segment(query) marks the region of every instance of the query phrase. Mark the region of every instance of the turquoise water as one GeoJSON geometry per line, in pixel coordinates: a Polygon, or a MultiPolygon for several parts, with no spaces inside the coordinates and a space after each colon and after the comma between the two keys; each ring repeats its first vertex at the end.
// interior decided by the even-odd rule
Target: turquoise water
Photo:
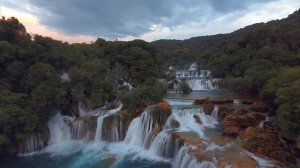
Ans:
{"type": "MultiPolygon", "coordinates": [[[[63,142],[52,145],[42,151],[24,156],[16,157],[7,159],[3,164],[2,162],[0,168],[169,168],[174,167],[175,159],[165,159],[159,156],[152,150],[146,149],[135,144],[123,142],[114,143],[104,142],[93,142],[69,140],[63,140],[63,142]]],[[[207,116],[201,113],[199,107],[195,106],[190,102],[174,100],[168,99],[169,103],[173,106],[173,117],[181,124],[177,131],[194,132],[198,138],[204,138],[210,146],[211,150],[216,150],[223,149],[224,144],[222,145],[217,145],[210,142],[210,138],[214,139],[217,141],[224,138],[221,134],[221,131],[217,121],[211,116],[207,116]],[[200,118],[202,122],[200,125],[195,121],[194,114],[197,114],[200,118]]],[[[205,98],[209,95],[215,97],[226,98],[224,91],[204,92],[194,92],[189,95],[176,95],[180,98],[205,98]]],[[[167,99],[172,96],[168,95],[167,99]]],[[[230,142],[235,143],[231,139],[230,142]]],[[[175,165],[176,168],[180,165],[175,165]]],[[[236,97],[230,97],[234,99],[236,97]]],[[[198,168],[197,166],[192,168],[198,168]]]]}
{"type": "Polygon", "coordinates": [[[62,144],[50,147],[41,152],[34,154],[20,157],[10,158],[0,165],[4,168],[111,168],[109,167],[116,168],[171,168],[171,161],[163,160],[152,155],[150,152],[143,149],[133,148],[127,146],[121,143],[91,143],[85,142],[73,141],[66,144],[62,144]]]}

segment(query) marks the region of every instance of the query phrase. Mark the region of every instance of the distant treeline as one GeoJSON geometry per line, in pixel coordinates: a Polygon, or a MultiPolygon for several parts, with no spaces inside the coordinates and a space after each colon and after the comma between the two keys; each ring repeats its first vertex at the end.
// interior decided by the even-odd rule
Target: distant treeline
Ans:
{"type": "Polygon", "coordinates": [[[267,23],[260,23],[252,25],[228,34],[221,34],[210,36],[196,37],[186,40],[159,40],[151,43],[151,45],[158,49],[162,56],[168,66],[173,66],[180,68],[194,61],[196,61],[201,69],[211,69],[215,77],[225,78],[226,84],[229,89],[245,94],[254,95],[259,95],[261,99],[267,102],[273,109],[273,120],[282,137],[298,142],[300,148],[300,10],[299,10],[290,15],[286,19],[271,21],[267,23]]]}

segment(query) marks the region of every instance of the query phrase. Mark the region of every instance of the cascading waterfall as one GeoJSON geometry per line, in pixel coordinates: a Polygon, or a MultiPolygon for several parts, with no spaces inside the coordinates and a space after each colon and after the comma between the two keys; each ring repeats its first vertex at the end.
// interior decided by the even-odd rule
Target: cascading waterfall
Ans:
{"type": "Polygon", "coordinates": [[[77,119],[73,122],[72,121],[71,132],[71,138],[75,140],[94,140],[95,138],[96,128],[97,122],[97,118],[93,116],[89,116],[85,117],[81,117],[77,119]]]}
{"type": "Polygon", "coordinates": [[[126,136],[124,141],[128,144],[132,146],[136,146],[141,147],[148,148],[154,137],[152,130],[153,130],[153,120],[151,116],[148,112],[148,110],[145,110],[141,116],[134,119],[129,126],[126,136]]]}
{"type": "Polygon", "coordinates": [[[212,84],[212,80],[210,79],[187,79],[187,82],[192,90],[196,91],[199,90],[197,91],[202,90],[208,90],[215,89],[212,84]]]}
{"type": "Polygon", "coordinates": [[[206,161],[203,161],[199,163],[196,158],[189,153],[189,146],[187,145],[183,145],[178,152],[177,156],[175,157],[175,161],[172,167],[173,168],[216,168],[216,165],[214,163],[206,161]]]}
{"type": "Polygon", "coordinates": [[[104,118],[108,115],[101,115],[103,116],[99,116],[97,120],[97,125],[96,132],[95,141],[98,142],[102,140],[102,130],[103,122],[104,118]]]}
{"type": "MultiPolygon", "coordinates": [[[[120,104],[118,108],[107,111],[106,114],[98,116],[97,123],[95,138],[95,141],[98,142],[103,140],[103,125],[104,119],[110,115],[114,114],[118,112],[122,109],[123,105],[124,104],[120,104]]],[[[120,126],[121,128],[118,129],[117,124],[110,123],[115,127],[112,128],[113,134],[113,141],[119,141],[120,137],[119,139],[119,133],[122,128],[122,125],[120,126]]]]}
{"type": "Polygon", "coordinates": [[[48,123],[48,127],[50,131],[50,137],[49,144],[54,144],[61,143],[65,141],[71,140],[71,130],[70,126],[73,119],[69,117],[65,116],[63,116],[59,113],[58,112],[55,116],[50,119],[48,123]]]}
{"type": "Polygon", "coordinates": [[[82,116],[83,116],[87,114],[89,110],[88,109],[85,105],[84,103],[80,102],[78,103],[79,115],[82,116]]]}
{"type": "Polygon", "coordinates": [[[44,148],[44,143],[42,137],[40,133],[35,133],[31,134],[25,137],[25,138],[21,144],[19,148],[19,154],[25,154],[35,152],[40,150],[44,148]]]}
{"type": "MultiPolygon", "coordinates": [[[[171,102],[173,111],[171,115],[162,113],[152,113],[152,108],[147,108],[139,117],[135,118],[131,121],[126,118],[127,124],[122,118],[124,117],[122,112],[118,113],[121,109],[122,105],[115,109],[107,111],[100,111],[105,114],[98,116],[86,114],[76,119],[58,114],[49,120],[48,125],[50,132],[50,138],[49,143],[51,149],[45,149],[46,152],[53,153],[57,152],[60,156],[65,154],[69,156],[75,153],[80,159],[71,164],[74,167],[90,167],[90,165],[96,167],[109,159],[111,165],[118,164],[129,158],[133,162],[155,158],[168,162],[173,160],[172,168],[215,168],[218,161],[218,152],[227,150],[227,145],[220,145],[209,135],[210,131],[218,131],[210,129],[216,128],[219,110],[219,106],[215,104],[211,115],[206,115],[203,111],[202,107],[194,107],[191,103],[175,102],[171,102]],[[197,155],[199,153],[211,158],[202,160],[201,156],[197,155]],[[80,140],[94,140],[96,143],[89,143],[80,140]],[[208,153],[212,151],[219,151],[210,156],[208,153]],[[104,143],[100,141],[118,142],[120,143],[104,143]],[[204,144],[201,148],[201,143],[204,144]],[[92,165],[97,163],[97,166],[92,165]]],[[[41,134],[36,136],[28,136],[28,140],[24,141],[26,147],[25,152],[41,148],[41,134]]],[[[258,165],[263,165],[260,160],[258,165]]]]}
{"type": "Polygon", "coordinates": [[[179,122],[180,123],[180,127],[179,130],[182,131],[193,131],[197,133],[199,135],[197,136],[203,137],[204,135],[204,126],[209,127],[215,127],[218,123],[214,117],[207,115],[204,113],[202,108],[190,108],[188,109],[174,109],[173,112],[172,116],[174,116],[175,120],[179,122]],[[195,119],[195,117],[199,118],[201,122],[202,123],[198,123],[195,119]]]}
{"type": "Polygon", "coordinates": [[[217,120],[218,119],[219,107],[218,105],[214,105],[214,106],[211,116],[215,118],[217,120]]]}
{"type": "Polygon", "coordinates": [[[172,136],[170,132],[166,131],[161,131],[156,137],[153,142],[152,142],[150,147],[149,150],[153,153],[161,157],[166,158],[173,158],[178,150],[178,148],[179,144],[178,144],[175,139],[175,142],[172,138],[172,136]]]}

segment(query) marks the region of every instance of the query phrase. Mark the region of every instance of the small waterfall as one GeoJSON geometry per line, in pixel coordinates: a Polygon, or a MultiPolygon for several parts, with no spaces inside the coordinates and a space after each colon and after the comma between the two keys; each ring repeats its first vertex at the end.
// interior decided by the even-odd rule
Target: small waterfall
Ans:
{"type": "Polygon", "coordinates": [[[106,116],[109,116],[107,115],[101,115],[103,116],[99,116],[97,120],[97,126],[96,130],[95,141],[98,142],[102,140],[102,133],[103,121],[106,116]]]}
{"type": "Polygon", "coordinates": [[[71,130],[70,126],[72,121],[72,118],[65,116],[63,116],[59,113],[58,113],[50,119],[48,123],[48,127],[50,131],[50,139],[49,144],[54,144],[61,143],[63,142],[71,139],[71,130]]]}
{"type": "MultiPolygon", "coordinates": [[[[118,112],[122,109],[123,105],[124,104],[120,104],[118,108],[114,109],[112,109],[106,112],[106,114],[102,115],[99,116],[97,120],[97,124],[95,137],[95,141],[98,142],[103,140],[103,127],[104,119],[110,115],[112,115],[118,112]]],[[[119,141],[119,133],[116,127],[114,128],[113,129],[113,139],[117,141],[119,141]]]]}
{"type": "Polygon", "coordinates": [[[125,138],[125,142],[130,145],[134,146],[145,147],[143,148],[148,148],[154,137],[155,136],[153,132],[153,120],[151,116],[148,111],[149,110],[145,110],[141,116],[134,119],[130,124],[125,138]]]}
{"type": "Polygon", "coordinates": [[[93,140],[95,139],[96,127],[97,124],[96,117],[92,116],[87,116],[85,117],[81,117],[77,119],[72,123],[71,132],[72,139],[77,140],[93,140]]]}
{"type": "Polygon", "coordinates": [[[219,106],[218,105],[214,105],[214,106],[211,116],[212,114],[212,118],[213,117],[217,120],[218,120],[219,106]]]}
{"type": "Polygon", "coordinates": [[[84,103],[80,102],[78,103],[79,115],[81,116],[85,116],[86,115],[91,111],[84,103]]]}
{"type": "Polygon", "coordinates": [[[27,135],[24,140],[20,145],[19,150],[19,154],[23,154],[32,153],[43,149],[44,148],[44,144],[43,139],[40,133],[33,133],[28,135],[27,135]]]}
{"type": "Polygon", "coordinates": [[[180,145],[175,142],[173,142],[172,136],[169,132],[165,131],[161,131],[156,137],[153,142],[152,142],[150,147],[149,150],[153,153],[161,157],[166,158],[173,158],[175,153],[178,151],[178,146],[180,145]]]}
{"type": "Polygon", "coordinates": [[[268,116],[264,119],[266,120],[264,120],[259,123],[259,127],[262,128],[264,128],[264,124],[269,121],[270,121],[270,118],[268,116]]]}
{"type": "Polygon", "coordinates": [[[212,81],[209,79],[188,79],[187,82],[192,90],[196,91],[199,90],[209,90],[214,89],[212,85],[212,81]]]}
{"type": "Polygon", "coordinates": [[[234,99],[233,102],[233,104],[241,104],[241,100],[239,99],[234,99]]]}
{"type": "Polygon", "coordinates": [[[183,146],[182,146],[178,152],[177,157],[176,155],[175,161],[172,167],[173,168],[216,168],[216,165],[214,163],[206,161],[203,161],[199,163],[195,157],[190,154],[189,150],[189,146],[185,145],[183,146]]]}
{"type": "Polygon", "coordinates": [[[189,109],[174,109],[173,112],[172,116],[174,116],[175,120],[177,120],[180,124],[179,130],[182,131],[193,131],[197,133],[199,135],[197,136],[203,137],[204,135],[204,127],[214,127],[219,123],[211,116],[207,115],[204,113],[202,108],[191,108],[189,109]],[[199,121],[195,120],[195,116],[197,119],[198,117],[201,123],[199,123],[199,121]]]}

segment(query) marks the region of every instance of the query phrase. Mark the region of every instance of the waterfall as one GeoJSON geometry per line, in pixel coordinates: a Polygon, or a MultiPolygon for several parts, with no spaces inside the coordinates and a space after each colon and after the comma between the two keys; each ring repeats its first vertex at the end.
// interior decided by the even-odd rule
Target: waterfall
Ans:
{"type": "Polygon", "coordinates": [[[270,121],[270,118],[268,116],[264,119],[266,120],[264,120],[259,123],[259,127],[262,128],[264,128],[264,124],[269,121],[270,121]]]}
{"type": "Polygon", "coordinates": [[[183,145],[178,152],[177,156],[175,157],[175,161],[172,167],[173,168],[216,168],[216,165],[214,163],[206,161],[203,161],[199,163],[195,157],[191,155],[189,151],[189,146],[187,145],[183,145]]]}
{"type": "Polygon", "coordinates": [[[72,123],[71,132],[71,138],[75,140],[93,140],[95,139],[96,127],[97,124],[96,117],[92,116],[87,116],[85,117],[81,117],[77,119],[72,123]]]}
{"type": "Polygon", "coordinates": [[[84,103],[80,102],[78,103],[79,115],[82,116],[86,115],[89,111],[87,107],[86,107],[84,103]]]}
{"type": "Polygon", "coordinates": [[[211,116],[214,117],[217,121],[218,117],[219,107],[218,105],[214,105],[214,106],[211,116]]]}
{"type": "Polygon", "coordinates": [[[161,131],[156,137],[153,142],[152,142],[150,147],[149,150],[153,153],[161,157],[166,158],[172,158],[174,157],[174,153],[176,153],[178,149],[177,149],[179,145],[178,143],[177,145],[175,141],[174,143],[172,137],[171,133],[170,133],[166,131],[161,131]]]}
{"type": "Polygon", "coordinates": [[[187,82],[192,90],[196,91],[199,90],[210,90],[215,88],[212,86],[212,82],[211,79],[188,79],[187,82]]]}
{"type": "Polygon", "coordinates": [[[33,133],[28,135],[27,135],[24,140],[20,145],[19,150],[19,154],[25,154],[35,152],[40,150],[44,148],[44,143],[42,137],[40,133],[33,133]]]}
{"type": "Polygon", "coordinates": [[[102,133],[103,121],[106,116],[109,116],[107,115],[101,115],[103,116],[99,116],[97,120],[97,126],[96,130],[95,141],[98,142],[102,140],[102,133]]]}
{"type": "Polygon", "coordinates": [[[204,126],[207,127],[214,127],[219,123],[211,116],[207,115],[204,113],[202,108],[192,108],[188,109],[173,109],[173,113],[172,116],[174,116],[175,120],[177,120],[180,124],[179,130],[182,131],[193,131],[197,133],[199,135],[197,136],[203,137],[204,135],[204,126]],[[195,120],[195,117],[199,118],[201,123],[195,120]]]}
{"type": "Polygon", "coordinates": [[[50,131],[50,137],[49,144],[54,144],[61,143],[63,142],[71,139],[71,134],[70,127],[72,120],[70,117],[64,116],[63,116],[59,113],[58,113],[50,119],[48,123],[48,127],[50,131]]]}
{"type": "Polygon", "coordinates": [[[239,99],[234,99],[233,102],[233,104],[241,104],[241,100],[239,99]]]}
{"type": "Polygon", "coordinates": [[[151,116],[148,111],[149,110],[145,110],[141,116],[134,119],[130,124],[124,141],[128,144],[133,146],[137,146],[146,148],[149,147],[149,146],[153,139],[153,135],[154,136],[152,131],[153,129],[153,120],[151,116]]]}
{"type": "MultiPolygon", "coordinates": [[[[123,105],[124,104],[120,104],[118,108],[114,109],[113,109],[106,111],[106,114],[102,115],[99,116],[97,120],[97,124],[95,137],[95,141],[98,142],[103,140],[103,126],[104,120],[105,118],[118,112],[122,109],[123,105]]],[[[114,142],[121,140],[120,139],[119,131],[120,133],[122,130],[122,123],[120,123],[120,128],[117,127],[118,125],[114,119],[114,123],[110,123],[113,127],[111,131],[112,131],[112,135],[113,141],[114,142]]]]}

